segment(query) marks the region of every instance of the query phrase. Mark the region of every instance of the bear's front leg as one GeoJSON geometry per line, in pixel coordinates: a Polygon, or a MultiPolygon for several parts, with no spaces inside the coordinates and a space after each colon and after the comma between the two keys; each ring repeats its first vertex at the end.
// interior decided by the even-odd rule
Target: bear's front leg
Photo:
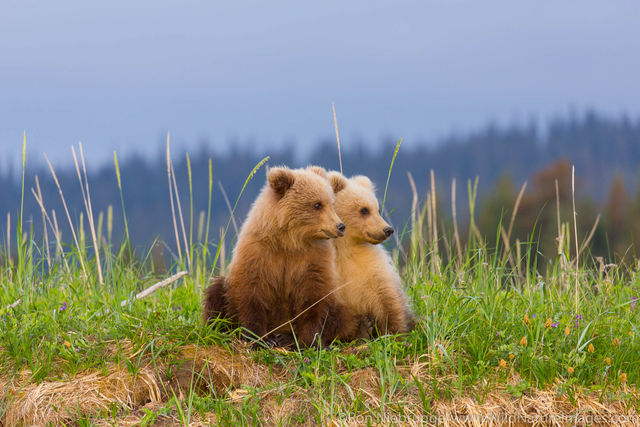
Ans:
{"type": "Polygon", "coordinates": [[[320,303],[306,310],[300,317],[293,322],[293,326],[295,337],[299,343],[307,347],[323,345],[321,346],[325,347],[332,342],[336,335],[329,331],[325,332],[325,321],[328,317],[328,311],[325,304],[320,303]]]}
{"type": "Polygon", "coordinates": [[[329,310],[329,315],[325,324],[325,329],[327,333],[332,335],[334,339],[338,339],[344,341],[352,341],[358,339],[366,339],[370,337],[373,331],[375,324],[375,320],[373,316],[365,315],[357,315],[343,305],[333,301],[329,310]]]}
{"type": "Polygon", "coordinates": [[[373,315],[366,315],[360,316],[360,320],[359,322],[357,331],[355,335],[355,339],[367,339],[371,338],[374,332],[376,323],[373,315]]]}
{"type": "Polygon", "coordinates": [[[247,295],[236,305],[238,313],[238,319],[241,326],[250,331],[258,337],[262,337],[267,334],[269,325],[267,313],[262,301],[254,295],[247,295]]]}
{"type": "Polygon", "coordinates": [[[381,287],[385,290],[381,294],[381,299],[383,302],[383,313],[382,318],[377,319],[377,325],[380,333],[387,334],[387,333],[394,334],[408,332],[409,328],[408,327],[407,308],[405,305],[403,296],[392,287],[381,287]]]}

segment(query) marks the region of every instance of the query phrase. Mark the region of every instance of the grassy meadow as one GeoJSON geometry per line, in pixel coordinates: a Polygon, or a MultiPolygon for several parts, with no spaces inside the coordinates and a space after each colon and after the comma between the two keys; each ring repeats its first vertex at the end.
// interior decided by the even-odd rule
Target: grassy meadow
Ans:
{"type": "MultiPolygon", "coordinates": [[[[400,269],[418,321],[415,330],[403,336],[384,336],[365,342],[335,343],[328,349],[274,350],[240,338],[243,331],[223,332],[223,321],[211,327],[201,326],[201,294],[211,277],[224,271],[231,252],[218,235],[234,235],[232,199],[228,226],[223,230],[209,230],[210,217],[194,219],[191,190],[177,187],[167,146],[168,196],[174,219],[175,241],[165,243],[172,260],[168,271],[159,268],[152,253],[131,247],[125,206],[116,199],[110,212],[93,212],[82,148],[73,154],[85,200],[82,217],[48,210],[37,188],[23,188],[23,197],[36,197],[42,208],[40,231],[23,221],[21,205],[7,219],[0,260],[0,425],[73,425],[350,424],[412,424],[465,425],[474,423],[581,424],[618,422],[632,425],[638,422],[640,373],[640,264],[610,264],[589,254],[589,236],[575,236],[577,212],[570,218],[558,218],[557,256],[540,266],[534,225],[528,242],[510,236],[519,201],[497,231],[499,247],[488,247],[477,231],[476,194],[473,183],[467,183],[456,205],[456,184],[452,183],[453,217],[445,228],[439,217],[434,178],[427,199],[419,197],[413,185],[413,215],[403,224],[394,224],[397,232],[389,246],[400,269]],[[124,241],[114,241],[111,233],[116,214],[127,226],[124,241]],[[61,235],[61,225],[71,223],[74,234],[61,235]],[[146,295],[139,294],[157,283],[165,285],[146,295]]],[[[267,158],[247,173],[246,183],[261,179],[267,158]]],[[[129,183],[113,180],[123,193],[129,183]]]]}

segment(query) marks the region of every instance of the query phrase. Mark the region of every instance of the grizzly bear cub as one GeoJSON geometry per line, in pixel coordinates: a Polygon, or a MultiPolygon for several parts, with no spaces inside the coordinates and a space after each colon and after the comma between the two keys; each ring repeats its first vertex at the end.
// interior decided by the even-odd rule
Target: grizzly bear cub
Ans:
{"type": "Polygon", "coordinates": [[[334,210],[334,191],[328,182],[325,170],[319,167],[293,170],[285,167],[269,169],[266,184],[252,206],[238,236],[227,276],[215,279],[205,292],[203,319],[204,324],[219,316],[226,317],[260,337],[270,334],[270,338],[277,337],[276,345],[289,345],[294,339],[306,346],[318,345],[319,338],[324,346],[335,339],[354,339],[360,331],[361,319],[348,312],[334,294],[338,284],[335,249],[331,240],[344,235],[345,226],[334,210]]]}
{"type": "Polygon", "coordinates": [[[358,315],[372,316],[380,333],[402,333],[413,329],[414,321],[400,277],[389,255],[381,245],[395,230],[381,217],[373,183],[366,176],[357,176],[347,179],[341,174],[335,171],[328,174],[329,180],[336,193],[335,210],[346,225],[345,237],[334,241],[337,252],[337,263],[340,281],[346,284],[337,291],[339,301],[346,305],[347,309],[358,315]]]}

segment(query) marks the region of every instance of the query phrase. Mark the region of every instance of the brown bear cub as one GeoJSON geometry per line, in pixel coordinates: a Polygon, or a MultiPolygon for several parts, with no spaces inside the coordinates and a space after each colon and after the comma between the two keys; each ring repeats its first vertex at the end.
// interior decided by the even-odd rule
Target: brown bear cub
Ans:
{"type": "Polygon", "coordinates": [[[370,179],[364,176],[357,176],[347,179],[338,172],[330,172],[328,176],[333,188],[337,189],[335,205],[336,212],[346,225],[345,237],[334,241],[337,252],[337,262],[340,282],[346,284],[337,291],[339,301],[357,315],[372,316],[379,333],[404,333],[414,328],[414,321],[400,277],[389,255],[381,245],[395,230],[381,217],[374,187],[370,179]]]}
{"type": "Polygon", "coordinates": [[[270,333],[277,338],[277,345],[293,344],[293,333],[300,344],[307,346],[317,345],[320,338],[325,346],[335,339],[353,340],[360,333],[361,319],[348,312],[333,293],[338,285],[335,250],[332,240],[344,234],[345,226],[334,210],[334,191],[328,182],[325,170],[318,167],[291,170],[285,167],[276,167],[268,172],[266,184],[252,206],[238,236],[227,276],[216,278],[205,292],[203,319],[205,324],[219,316],[226,317],[260,337],[270,333]]]}

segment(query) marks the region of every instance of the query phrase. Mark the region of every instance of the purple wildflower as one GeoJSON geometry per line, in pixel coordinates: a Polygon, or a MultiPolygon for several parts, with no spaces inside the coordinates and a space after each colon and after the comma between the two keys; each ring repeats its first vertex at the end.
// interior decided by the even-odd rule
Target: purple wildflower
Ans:
{"type": "Polygon", "coordinates": [[[310,359],[307,357],[306,356],[303,360],[303,361],[305,364],[309,364],[310,363],[310,359]]]}
{"type": "Polygon", "coordinates": [[[67,308],[67,302],[63,302],[60,308],[60,311],[65,311],[67,308]]]}
{"type": "Polygon", "coordinates": [[[580,320],[582,320],[582,315],[578,314],[576,314],[575,327],[578,328],[579,328],[580,320]]]}
{"type": "Polygon", "coordinates": [[[632,301],[631,306],[632,309],[635,309],[638,301],[638,297],[632,297],[632,301]]]}
{"type": "Polygon", "coordinates": [[[532,314],[531,317],[535,319],[536,318],[536,314],[532,314]]]}
{"type": "Polygon", "coordinates": [[[559,325],[559,323],[557,322],[555,322],[550,325],[554,328],[557,328],[559,325]]]}

